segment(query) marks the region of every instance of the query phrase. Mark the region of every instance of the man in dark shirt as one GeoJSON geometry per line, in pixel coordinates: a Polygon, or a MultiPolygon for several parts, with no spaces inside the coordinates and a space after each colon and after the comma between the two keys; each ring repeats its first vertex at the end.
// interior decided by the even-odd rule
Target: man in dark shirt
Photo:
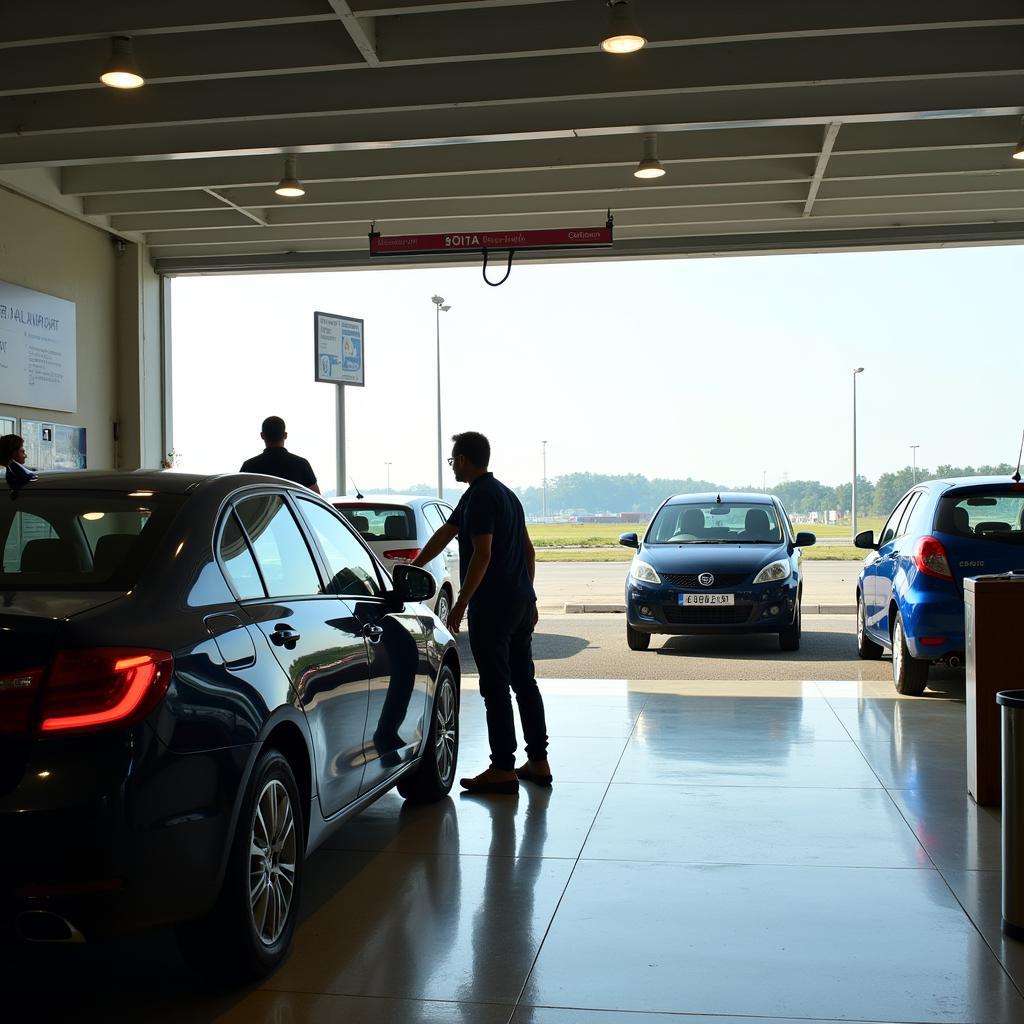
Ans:
{"type": "Polygon", "coordinates": [[[547,756],[547,736],[543,701],[535,677],[531,639],[537,619],[536,596],[534,589],[535,552],[526,529],[523,508],[516,495],[489,472],[490,444],[481,433],[468,432],[455,435],[450,464],[458,481],[470,484],[449,520],[431,538],[413,564],[424,565],[439,554],[457,535],[461,559],[461,594],[449,613],[448,628],[458,634],[467,607],[469,612],[469,640],[479,674],[480,693],[484,697],[492,766],[475,777],[459,780],[469,793],[516,793],[519,779],[550,787],[552,778],[547,756]],[[527,763],[515,768],[516,737],[510,690],[515,693],[526,743],[527,763]]]}
{"type": "Polygon", "coordinates": [[[316,477],[308,461],[287,451],[284,446],[287,435],[284,419],[272,415],[263,421],[261,435],[266,447],[263,453],[247,460],[242,464],[240,472],[257,473],[279,477],[307,487],[315,492],[320,493],[316,477]]]}

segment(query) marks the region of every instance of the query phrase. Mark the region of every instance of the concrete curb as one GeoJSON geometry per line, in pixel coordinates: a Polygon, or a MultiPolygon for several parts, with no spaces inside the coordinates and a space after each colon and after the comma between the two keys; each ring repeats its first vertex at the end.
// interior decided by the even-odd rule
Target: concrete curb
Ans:
{"type": "MultiPolygon", "coordinates": [[[[624,604],[598,603],[565,603],[562,614],[580,614],[601,613],[624,614],[626,609],[624,604]]],[[[856,604],[832,605],[813,605],[803,604],[802,609],[803,614],[842,615],[856,615],[856,604]]]]}

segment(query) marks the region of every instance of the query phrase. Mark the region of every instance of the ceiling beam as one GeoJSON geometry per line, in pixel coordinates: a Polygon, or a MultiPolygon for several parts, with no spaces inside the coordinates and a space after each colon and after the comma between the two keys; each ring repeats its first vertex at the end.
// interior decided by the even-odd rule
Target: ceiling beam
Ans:
{"type": "Polygon", "coordinates": [[[841,128],[841,122],[835,121],[828,124],[825,131],[823,143],[810,184],[803,212],[803,217],[809,217],[822,181],[837,137],[841,128]]]}
{"type": "Polygon", "coordinates": [[[378,67],[381,63],[377,53],[375,19],[372,17],[360,17],[355,14],[347,0],[328,0],[331,7],[339,18],[367,64],[371,67],[378,67]]]}

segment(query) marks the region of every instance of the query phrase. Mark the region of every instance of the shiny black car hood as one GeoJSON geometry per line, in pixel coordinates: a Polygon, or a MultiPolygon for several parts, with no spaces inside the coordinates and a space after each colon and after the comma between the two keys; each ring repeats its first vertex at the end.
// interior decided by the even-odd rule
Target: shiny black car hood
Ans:
{"type": "Polygon", "coordinates": [[[706,572],[717,573],[738,573],[753,574],[772,561],[790,557],[786,544],[719,544],[651,545],[643,544],[637,556],[660,572],[677,574],[706,572]]]}

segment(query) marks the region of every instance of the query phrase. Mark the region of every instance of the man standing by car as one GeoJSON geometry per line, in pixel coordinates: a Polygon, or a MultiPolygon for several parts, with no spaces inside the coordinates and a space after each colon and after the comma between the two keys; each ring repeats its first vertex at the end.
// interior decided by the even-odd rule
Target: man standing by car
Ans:
{"type": "Polygon", "coordinates": [[[279,477],[304,486],[319,494],[320,492],[315,474],[307,460],[291,453],[285,447],[285,442],[288,437],[284,420],[276,416],[269,416],[262,422],[261,436],[266,446],[263,453],[247,460],[242,464],[240,472],[257,473],[279,477]]]}
{"type": "Polygon", "coordinates": [[[435,557],[454,537],[458,536],[462,576],[460,594],[448,617],[448,628],[458,634],[464,613],[469,610],[469,640],[480,678],[480,692],[484,698],[492,765],[478,776],[460,779],[460,783],[470,794],[517,793],[519,780],[551,786],[544,707],[534,672],[531,637],[537,620],[536,597],[534,589],[535,553],[527,532],[522,506],[515,494],[489,472],[490,446],[486,437],[473,431],[454,435],[450,465],[457,481],[470,484],[449,520],[432,536],[413,564],[422,566],[435,557]],[[516,737],[510,690],[515,692],[526,743],[527,762],[515,769],[516,737]]]}

